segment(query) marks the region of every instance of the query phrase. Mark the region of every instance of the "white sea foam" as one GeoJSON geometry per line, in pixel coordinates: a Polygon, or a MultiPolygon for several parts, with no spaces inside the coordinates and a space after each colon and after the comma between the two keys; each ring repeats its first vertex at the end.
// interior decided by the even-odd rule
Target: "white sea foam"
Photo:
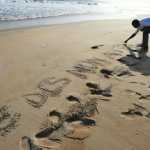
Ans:
{"type": "Polygon", "coordinates": [[[149,0],[144,0],[140,1],[136,0],[33,0],[0,0],[0,20],[18,20],[36,18],[40,18],[53,16],[70,15],[74,15],[81,14],[81,15],[85,14],[89,14],[94,15],[92,14],[99,15],[101,19],[113,18],[111,19],[116,18],[122,19],[127,18],[132,18],[138,15],[150,14],[150,4],[149,0]]]}

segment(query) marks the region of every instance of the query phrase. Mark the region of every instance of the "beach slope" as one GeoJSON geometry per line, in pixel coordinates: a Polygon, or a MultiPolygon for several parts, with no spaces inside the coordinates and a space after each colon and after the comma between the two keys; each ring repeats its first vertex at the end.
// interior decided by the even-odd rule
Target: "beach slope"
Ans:
{"type": "Polygon", "coordinates": [[[149,124],[150,120],[150,79],[150,72],[149,70],[150,60],[147,56],[143,61],[131,56],[132,49],[136,49],[135,45],[140,41],[140,35],[130,42],[128,46],[124,46],[122,43],[133,31],[128,20],[106,20],[104,21],[96,21],[58,25],[54,25],[43,27],[10,30],[4,31],[0,31],[0,101],[0,146],[2,150],[37,150],[41,148],[44,150],[52,149],[63,150],[118,150],[122,149],[127,150],[149,150],[150,128],[149,124]]]}

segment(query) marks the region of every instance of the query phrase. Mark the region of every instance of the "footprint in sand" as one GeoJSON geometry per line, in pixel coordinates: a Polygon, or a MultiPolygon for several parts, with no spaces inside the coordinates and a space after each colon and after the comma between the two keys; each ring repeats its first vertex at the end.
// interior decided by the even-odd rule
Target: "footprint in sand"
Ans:
{"type": "MultiPolygon", "coordinates": [[[[133,66],[139,63],[139,59],[135,56],[133,54],[127,54],[129,49],[129,47],[126,47],[128,46],[121,44],[116,45],[112,46],[112,51],[104,52],[103,54],[109,58],[111,59],[115,59],[116,61],[116,59],[120,62],[124,64],[127,64],[129,66],[133,66]]],[[[99,48],[97,47],[99,46],[94,46],[95,49],[99,48]]],[[[132,52],[133,53],[134,50],[131,51],[130,49],[130,53],[132,52]]]]}
{"type": "Polygon", "coordinates": [[[121,66],[116,66],[112,69],[102,68],[100,71],[100,73],[104,75],[104,77],[109,78],[112,76],[120,77],[125,76],[134,76],[132,72],[131,74],[131,72],[128,68],[121,66]]]}
{"type": "Polygon", "coordinates": [[[81,99],[79,95],[77,94],[70,94],[65,98],[70,102],[74,102],[81,103],[81,99]]]}
{"type": "Polygon", "coordinates": [[[128,111],[123,112],[120,114],[130,117],[137,117],[137,116],[141,117],[145,117],[150,118],[150,112],[144,107],[138,104],[134,103],[133,104],[133,108],[129,108],[128,111]]]}
{"type": "Polygon", "coordinates": [[[134,94],[141,97],[143,95],[141,93],[134,90],[126,89],[125,91],[128,93],[134,94]]]}
{"type": "Polygon", "coordinates": [[[54,77],[50,78],[47,78],[43,80],[38,84],[38,88],[47,92],[48,92],[48,95],[53,96],[58,96],[63,90],[71,81],[70,79],[66,78],[57,79],[54,77]]]}
{"type": "Polygon", "coordinates": [[[52,110],[52,112],[51,110],[47,116],[47,119],[46,120],[42,122],[41,127],[41,129],[48,128],[46,127],[51,127],[55,128],[59,127],[59,126],[61,123],[61,119],[63,115],[64,114],[56,110],[52,110]]]}
{"type": "Polygon", "coordinates": [[[106,57],[113,60],[117,60],[115,59],[118,58],[119,56],[119,59],[122,54],[119,52],[108,52],[110,53],[106,52],[102,54],[106,55],[104,56],[108,56],[106,57]]]}
{"type": "Polygon", "coordinates": [[[74,121],[74,122],[67,124],[67,123],[65,124],[61,127],[54,131],[50,134],[47,136],[41,138],[41,136],[39,139],[39,137],[34,138],[33,142],[34,144],[35,145],[41,148],[60,149],[58,150],[60,150],[63,143],[64,143],[65,139],[73,140],[77,140],[82,141],[87,138],[91,135],[91,131],[89,127],[83,126],[85,125],[80,124],[80,121],[74,121]]]}
{"type": "Polygon", "coordinates": [[[71,106],[70,107],[68,111],[67,111],[63,117],[63,121],[64,120],[67,122],[71,122],[81,120],[86,117],[90,117],[96,114],[95,113],[95,112],[99,113],[97,106],[98,106],[97,100],[92,99],[94,100],[89,99],[91,100],[89,100],[82,104],[83,103],[78,103],[74,104],[71,106]]]}
{"type": "Polygon", "coordinates": [[[98,66],[103,66],[107,63],[110,63],[106,60],[101,58],[92,57],[92,58],[87,59],[80,62],[87,63],[98,66]]]}
{"type": "Polygon", "coordinates": [[[43,92],[39,93],[33,93],[27,94],[23,96],[26,100],[28,104],[35,108],[39,108],[43,106],[46,102],[48,98],[48,95],[43,92]]]}
{"type": "Polygon", "coordinates": [[[128,83],[135,84],[145,86],[146,86],[146,83],[143,82],[131,81],[128,83]]]}
{"type": "Polygon", "coordinates": [[[109,77],[113,75],[113,71],[112,70],[103,68],[103,69],[100,70],[100,74],[101,73],[105,76],[103,77],[109,78],[111,78],[109,77]]]}
{"type": "Polygon", "coordinates": [[[72,69],[74,70],[66,70],[67,72],[81,79],[87,79],[87,76],[85,74],[81,73],[76,70],[72,69]]]}
{"type": "Polygon", "coordinates": [[[7,106],[5,105],[1,107],[0,110],[0,134],[1,136],[5,136],[18,126],[18,122],[21,116],[21,114],[19,113],[14,112],[7,106]]]}
{"type": "Polygon", "coordinates": [[[107,97],[112,97],[111,91],[112,87],[112,85],[110,85],[107,87],[103,87],[100,85],[96,83],[92,82],[87,82],[86,85],[89,89],[91,94],[94,95],[101,95],[107,97]]]}
{"type": "Polygon", "coordinates": [[[138,98],[141,100],[145,99],[146,100],[150,100],[150,95],[149,94],[147,95],[142,95],[138,98]]]}
{"type": "Polygon", "coordinates": [[[113,47],[112,45],[112,50],[107,52],[104,52],[104,55],[111,59],[115,59],[123,55],[123,53],[125,49],[126,48],[122,45],[114,45],[113,47]]]}
{"type": "Polygon", "coordinates": [[[25,136],[21,138],[20,142],[19,146],[20,144],[20,150],[46,150],[55,148],[57,146],[53,146],[51,142],[51,144],[49,144],[49,140],[41,140],[37,141],[30,138],[30,137],[25,136]]]}
{"type": "Polygon", "coordinates": [[[65,134],[65,137],[76,140],[83,140],[87,138],[91,135],[91,133],[90,129],[83,125],[78,122],[74,122],[68,126],[70,126],[70,128],[73,128],[73,131],[67,134],[65,134]]]}
{"type": "Polygon", "coordinates": [[[116,51],[121,53],[126,50],[126,46],[125,48],[124,44],[115,44],[117,45],[113,45],[113,51],[116,51]]]}
{"type": "Polygon", "coordinates": [[[81,62],[83,63],[80,63],[74,66],[74,69],[78,71],[78,72],[87,73],[95,73],[95,72],[97,68],[98,67],[94,65],[89,63],[81,62]]]}
{"type": "Polygon", "coordinates": [[[115,66],[113,69],[113,74],[119,77],[124,76],[134,76],[128,68],[121,66],[115,66]]]}
{"type": "Polygon", "coordinates": [[[68,72],[72,74],[81,79],[87,79],[87,73],[96,73],[98,69],[98,67],[106,65],[104,64],[109,62],[106,62],[108,61],[102,59],[96,58],[90,58],[82,61],[78,64],[74,65],[72,69],[68,70],[65,70],[68,72]]]}
{"type": "Polygon", "coordinates": [[[139,100],[150,100],[150,94],[145,95],[139,92],[132,90],[126,89],[125,91],[128,93],[134,94],[138,96],[139,96],[139,100]]]}
{"type": "Polygon", "coordinates": [[[41,90],[37,93],[31,93],[23,95],[23,96],[26,100],[28,104],[29,104],[33,107],[35,108],[39,108],[43,106],[46,103],[49,96],[59,96],[63,90],[63,89],[72,81],[66,78],[57,79],[53,77],[51,78],[47,78],[43,80],[38,84],[38,89],[41,90]]]}

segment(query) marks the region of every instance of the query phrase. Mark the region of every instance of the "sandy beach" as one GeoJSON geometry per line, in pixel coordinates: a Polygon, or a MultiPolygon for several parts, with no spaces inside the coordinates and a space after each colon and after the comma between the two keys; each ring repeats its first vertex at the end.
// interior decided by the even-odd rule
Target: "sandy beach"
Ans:
{"type": "Polygon", "coordinates": [[[77,23],[72,23],[57,25],[0,31],[0,103],[0,150],[46,150],[50,149],[59,150],[149,150],[150,132],[150,72],[149,68],[150,64],[150,60],[148,56],[143,60],[137,59],[130,55],[136,44],[141,42],[141,33],[126,46],[123,45],[123,41],[134,31],[129,20],[104,20],[100,21],[93,21],[77,23]]]}

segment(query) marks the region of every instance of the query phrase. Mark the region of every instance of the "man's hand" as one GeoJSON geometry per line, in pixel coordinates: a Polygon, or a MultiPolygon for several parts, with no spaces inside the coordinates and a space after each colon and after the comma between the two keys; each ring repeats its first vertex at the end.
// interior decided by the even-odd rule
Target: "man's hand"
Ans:
{"type": "Polygon", "coordinates": [[[126,45],[128,41],[129,40],[125,40],[124,43],[124,45],[126,45]]]}
{"type": "Polygon", "coordinates": [[[125,39],[124,44],[127,44],[128,40],[126,40],[125,39]]]}
{"type": "Polygon", "coordinates": [[[139,31],[139,29],[137,29],[137,31],[132,34],[129,38],[124,41],[124,44],[128,44],[126,43],[131,39],[136,36],[136,35],[139,31]]]}

